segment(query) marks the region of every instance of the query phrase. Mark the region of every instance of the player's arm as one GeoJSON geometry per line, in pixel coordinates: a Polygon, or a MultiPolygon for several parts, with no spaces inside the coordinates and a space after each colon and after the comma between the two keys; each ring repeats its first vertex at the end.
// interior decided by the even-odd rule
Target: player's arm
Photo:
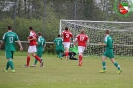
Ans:
{"type": "Polygon", "coordinates": [[[23,49],[22,45],[21,44],[20,40],[17,41],[20,47],[20,51],[24,50],[23,49]]]}
{"type": "Polygon", "coordinates": [[[0,48],[1,50],[2,46],[4,43],[2,40],[0,44],[0,48]]]}
{"type": "Polygon", "coordinates": [[[46,44],[44,44],[44,50],[46,48],[46,44]]]}
{"type": "Polygon", "coordinates": [[[61,34],[61,37],[63,40],[64,36],[64,30],[61,34]]]}
{"type": "Polygon", "coordinates": [[[87,50],[87,46],[88,47],[90,42],[89,37],[86,42],[86,47],[85,47],[87,50]]]}
{"type": "Polygon", "coordinates": [[[44,38],[44,50],[46,47],[46,42],[44,38]]]}
{"type": "Polygon", "coordinates": [[[5,33],[0,44],[0,49],[1,49],[3,44],[4,44],[6,38],[4,37],[6,36],[5,33]]]}
{"type": "Polygon", "coordinates": [[[31,38],[32,39],[28,38],[28,41],[35,40],[37,40],[37,38],[35,37],[31,38]]]}
{"type": "Polygon", "coordinates": [[[106,46],[106,43],[101,43],[98,45],[102,46],[106,46]]]}
{"type": "Polygon", "coordinates": [[[102,46],[106,46],[107,44],[107,37],[105,37],[104,42],[105,43],[101,43],[98,45],[102,46]]]}

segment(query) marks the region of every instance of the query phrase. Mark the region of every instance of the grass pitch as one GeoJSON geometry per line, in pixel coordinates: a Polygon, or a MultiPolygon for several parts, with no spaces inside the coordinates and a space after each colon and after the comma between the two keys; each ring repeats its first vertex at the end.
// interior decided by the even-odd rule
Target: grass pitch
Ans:
{"type": "MultiPolygon", "coordinates": [[[[39,62],[36,67],[33,67],[23,68],[23,66],[26,62],[26,53],[23,54],[23,55],[16,53],[15,53],[13,61],[14,61],[15,69],[16,72],[12,74],[10,68],[7,73],[2,70],[5,68],[6,61],[7,61],[3,55],[1,53],[0,60],[0,88],[133,88],[133,58],[125,57],[127,58],[122,57],[116,58],[116,60],[121,66],[122,70],[123,70],[121,74],[118,74],[117,71],[116,67],[113,65],[109,59],[106,60],[107,68],[107,72],[105,73],[99,73],[99,72],[102,68],[101,61],[101,57],[96,56],[92,56],[84,57],[83,60],[83,64],[80,68],[80,66],[76,66],[78,65],[78,61],[76,60],[72,60],[66,61],[63,57],[63,60],[60,60],[56,55],[52,55],[44,54],[43,56],[45,67],[40,69],[39,64],[40,66],[39,62]]],[[[32,56],[30,63],[31,66],[34,62],[34,58],[32,56]]]]}

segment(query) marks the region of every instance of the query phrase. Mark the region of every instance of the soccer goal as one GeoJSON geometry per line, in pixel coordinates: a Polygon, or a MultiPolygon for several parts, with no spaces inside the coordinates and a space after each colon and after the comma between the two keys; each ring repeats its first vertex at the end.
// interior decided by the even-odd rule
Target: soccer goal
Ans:
{"type": "Polygon", "coordinates": [[[90,40],[90,44],[84,54],[87,55],[102,55],[102,54],[104,50],[104,48],[100,46],[98,46],[98,42],[99,43],[104,41],[105,34],[104,34],[106,29],[109,29],[111,31],[110,34],[114,41],[114,54],[120,56],[133,56],[133,22],[122,22],[106,21],[97,21],[81,20],[60,20],[60,28],[59,33],[61,33],[64,29],[67,26],[73,34],[74,35],[74,39],[78,33],[79,33],[82,28],[84,28],[87,35],[89,36],[90,40]]]}

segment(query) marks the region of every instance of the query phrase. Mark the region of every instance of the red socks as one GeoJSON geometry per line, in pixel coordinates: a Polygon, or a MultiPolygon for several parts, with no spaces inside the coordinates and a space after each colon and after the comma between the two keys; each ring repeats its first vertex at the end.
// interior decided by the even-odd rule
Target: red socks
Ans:
{"type": "Polygon", "coordinates": [[[68,56],[69,52],[67,52],[65,53],[68,58],[68,56]]]}
{"type": "Polygon", "coordinates": [[[41,63],[41,59],[36,55],[37,56],[33,56],[41,63]]]}
{"type": "Polygon", "coordinates": [[[79,55],[79,66],[83,65],[82,64],[82,55],[79,55]]]}
{"type": "Polygon", "coordinates": [[[30,58],[31,57],[27,57],[27,64],[25,65],[29,66],[30,58]]]}

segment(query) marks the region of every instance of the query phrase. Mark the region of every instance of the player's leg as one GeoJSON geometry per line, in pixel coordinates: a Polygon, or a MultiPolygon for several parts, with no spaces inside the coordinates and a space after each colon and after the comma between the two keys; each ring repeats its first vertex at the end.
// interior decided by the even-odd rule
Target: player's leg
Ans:
{"type": "Polygon", "coordinates": [[[41,57],[39,57],[34,53],[37,51],[36,46],[32,46],[32,52],[33,50],[32,56],[40,62],[40,67],[44,67],[43,65],[43,61],[39,58],[41,57]]]}
{"type": "Polygon", "coordinates": [[[105,73],[106,71],[106,64],[105,60],[107,56],[105,51],[102,57],[102,63],[103,69],[99,72],[101,73],[105,73]]]}
{"type": "MultiPolygon", "coordinates": [[[[37,51],[37,56],[40,57],[41,52],[39,51],[37,51]]],[[[34,65],[36,65],[38,61],[39,60],[35,59],[34,65]]]]}
{"type": "Polygon", "coordinates": [[[32,46],[29,46],[27,54],[26,66],[25,64],[23,67],[28,67],[30,62],[30,55],[32,52],[32,46]]]}
{"type": "Polygon", "coordinates": [[[37,54],[38,58],[39,56],[41,60],[41,62],[44,62],[42,58],[43,52],[44,51],[39,51],[37,54]]]}
{"type": "Polygon", "coordinates": [[[36,46],[32,46],[32,56],[41,63],[42,62],[39,56],[36,55],[36,51],[37,52],[36,46]]]}
{"type": "Polygon", "coordinates": [[[32,55],[34,58],[40,62],[40,67],[44,67],[43,62],[40,58],[41,57],[38,57],[35,53],[34,51],[32,54],[32,55]]]}
{"type": "Polygon", "coordinates": [[[63,45],[64,43],[65,55],[65,59],[68,60],[68,57],[70,44],[69,42],[64,42],[63,45]]]}
{"type": "Polygon", "coordinates": [[[11,68],[12,72],[15,72],[14,68],[14,64],[12,60],[13,58],[13,53],[15,52],[11,51],[6,51],[6,57],[8,60],[6,66],[5,73],[7,71],[9,67],[11,68]]]}
{"type": "Polygon", "coordinates": [[[34,51],[32,54],[32,55],[35,59],[41,63],[42,62],[39,56],[36,55],[34,51]]]}
{"type": "Polygon", "coordinates": [[[30,62],[30,54],[32,54],[28,52],[27,55],[26,65],[23,67],[28,67],[30,62]]]}
{"type": "Polygon", "coordinates": [[[58,57],[60,58],[60,53],[59,48],[56,48],[55,50],[58,57]]]}
{"type": "MultiPolygon", "coordinates": [[[[42,53],[44,52],[40,51],[37,51],[37,55],[41,60],[42,61],[43,61],[41,57],[42,57],[42,53]]],[[[35,67],[38,61],[35,57],[34,65],[31,65],[31,67],[35,67]]]]}
{"type": "Polygon", "coordinates": [[[83,60],[82,62],[83,54],[83,53],[85,49],[86,48],[82,46],[78,46],[78,48],[79,56],[78,54],[79,60],[79,66],[82,66],[83,60]]]}
{"type": "Polygon", "coordinates": [[[9,67],[9,62],[8,58],[11,57],[10,53],[11,52],[6,50],[5,53],[7,59],[6,68],[4,69],[6,73],[9,67]]]}
{"type": "Polygon", "coordinates": [[[112,63],[116,66],[118,70],[118,74],[120,74],[122,71],[119,64],[114,60],[114,56],[113,51],[109,53],[109,57],[112,63]]]}
{"type": "Polygon", "coordinates": [[[61,60],[63,56],[62,57],[62,53],[64,53],[64,50],[62,46],[60,49],[60,54],[61,60]]]}

